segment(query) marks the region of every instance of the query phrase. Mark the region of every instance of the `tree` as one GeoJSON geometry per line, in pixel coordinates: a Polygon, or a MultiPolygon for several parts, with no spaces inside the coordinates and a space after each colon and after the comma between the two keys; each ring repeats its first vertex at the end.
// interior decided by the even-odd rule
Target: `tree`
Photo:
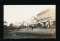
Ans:
{"type": "Polygon", "coordinates": [[[2,22],[4,23],[4,30],[7,30],[8,29],[7,22],[6,21],[2,22]]]}
{"type": "Polygon", "coordinates": [[[12,30],[16,29],[14,28],[12,22],[9,26],[10,31],[11,30],[12,30]]]}
{"type": "Polygon", "coordinates": [[[13,27],[13,24],[12,23],[8,26],[13,27]]]}

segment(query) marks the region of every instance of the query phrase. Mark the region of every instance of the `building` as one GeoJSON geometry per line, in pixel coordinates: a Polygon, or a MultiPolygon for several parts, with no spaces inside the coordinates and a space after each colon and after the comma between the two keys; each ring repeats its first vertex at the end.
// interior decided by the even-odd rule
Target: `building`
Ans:
{"type": "Polygon", "coordinates": [[[34,20],[35,17],[33,16],[26,21],[26,22],[28,26],[32,24],[35,24],[36,22],[35,18],[34,20]]]}
{"type": "Polygon", "coordinates": [[[44,11],[38,14],[37,15],[37,19],[36,23],[38,24],[39,23],[43,25],[41,26],[43,26],[46,27],[44,26],[50,27],[51,24],[52,26],[52,21],[53,21],[57,20],[55,18],[55,9],[51,8],[50,8],[48,9],[47,9],[44,11]]]}

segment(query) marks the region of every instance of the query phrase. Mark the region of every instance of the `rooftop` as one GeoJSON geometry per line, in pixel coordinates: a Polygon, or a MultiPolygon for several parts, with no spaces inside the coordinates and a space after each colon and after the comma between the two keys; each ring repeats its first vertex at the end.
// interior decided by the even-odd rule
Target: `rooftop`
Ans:
{"type": "Polygon", "coordinates": [[[50,9],[48,9],[44,11],[39,13],[38,15],[37,13],[37,16],[48,11],[50,9]]]}

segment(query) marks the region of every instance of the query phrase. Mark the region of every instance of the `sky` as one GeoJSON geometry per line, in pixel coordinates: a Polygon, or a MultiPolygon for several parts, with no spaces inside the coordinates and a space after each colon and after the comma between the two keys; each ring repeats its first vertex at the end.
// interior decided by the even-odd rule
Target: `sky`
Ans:
{"type": "Polygon", "coordinates": [[[10,23],[16,24],[14,23],[21,23],[22,21],[26,21],[27,20],[33,16],[37,16],[36,15],[44,10],[48,9],[49,8],[55,8],[55,5],[4,5],[4,21],[8,22],[7,23],[8,26],[10,23]]]}

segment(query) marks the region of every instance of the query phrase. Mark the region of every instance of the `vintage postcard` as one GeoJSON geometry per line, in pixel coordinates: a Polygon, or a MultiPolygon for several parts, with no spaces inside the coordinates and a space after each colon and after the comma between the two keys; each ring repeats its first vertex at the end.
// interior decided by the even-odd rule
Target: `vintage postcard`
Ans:
{"type": "Polygon", "coordinates": [[[4,35],[3,33],[4,37],[3,35],[4,38],[2,39],[27,39],[25,38],[32,39],[42,39],[51,38],[55,38],[56,40],[56,5],[4,5],[4,35]]]}

